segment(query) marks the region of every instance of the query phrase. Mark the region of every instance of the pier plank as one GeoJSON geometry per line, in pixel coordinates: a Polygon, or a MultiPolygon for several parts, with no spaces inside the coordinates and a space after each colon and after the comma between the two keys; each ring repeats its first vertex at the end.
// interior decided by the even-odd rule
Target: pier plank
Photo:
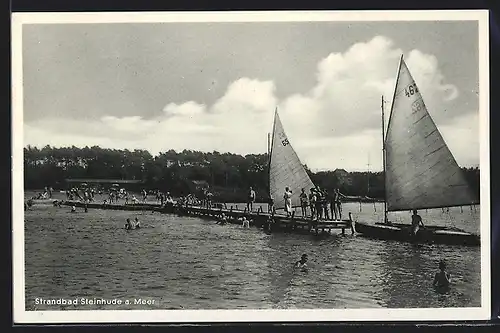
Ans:
{"type": "Polygon", "coordinates": [[[230,219],[229,223],[239,223],[236,219],[244,217],[253,221],[253,225],[260,226],[265,225],[270,218],[275,222],[272,224],[281,229],[290,229],[300,231],[308,230],[317,234],[321,231],[330,233],[332,229],[341,229],[343,234],[345,234],[345,229],[351,228],[352,221],[346,220],[324,220],[316,221],[309,218],[296,216],[288,217],[284,214],[273,214],[259,210],[248,212],[246,209],[242,210],[232,206],[228,209],[221,206],[217,208],[211,208],[199,206],[162,206],[158,204],[144,203],[123,205],[125,204],[84,203],[80,201],[65,201],[61,203],[66,206],[85,207],[95,209],[124,210],[137,211],[154,211],[158,212],[182,215],[199,216],[217,219],[222,213],[230,219]]]}

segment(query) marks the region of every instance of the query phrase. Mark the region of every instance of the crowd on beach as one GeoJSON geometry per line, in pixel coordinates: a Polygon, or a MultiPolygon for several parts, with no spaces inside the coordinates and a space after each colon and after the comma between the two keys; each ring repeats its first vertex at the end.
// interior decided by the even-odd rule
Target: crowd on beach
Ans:
{"type": "MultiPolygon", "coordinates": [[[[100,189],[83,187],[83,188],[74,187],[66,191],[66,196],[68,201],[78,200],[87,203],[94,202],[96,193],[102,196],[104,195],[103,204],[120,204],[122,201],[124,205],[133,204],[148,203],[149,193],[144,189],[140,193],[142,201],[138,199],[135,194],[129,193],[126,189],[122,188],[112,187],[105,193],[100,189]]],[[[156,203],[160,203],[162,205],[166,203],[175,203],[169,192],[163,192],[157,189],[154,193],[156,199],[156,203]]]]}

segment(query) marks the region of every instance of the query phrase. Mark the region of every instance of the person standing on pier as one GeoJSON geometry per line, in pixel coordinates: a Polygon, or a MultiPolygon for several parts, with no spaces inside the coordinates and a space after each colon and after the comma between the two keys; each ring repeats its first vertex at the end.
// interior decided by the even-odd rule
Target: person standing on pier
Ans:
{"type": "Polygon", "coordinates": [[[206,197],[207,199],[207,208],[212,208],[212,203],[213,193],[212,195],[211,191],[207,191],[206,197]]]}
{"type": "Polygon", "coordinates": [[[307,217],[307,216],[308,196],[306,195],[304,187],[303,189],[302,187],[300,196],[300,201],[302,212],[302,217],[307,217]]]}
{"type": "Polygon", "coordinates": [[[341,199],[343,195],[340,192],[338,188],[334,190],[334,194],[335,210],[334,208],[335,216],[335,220],[341,220],[342,218],[342,203],[341,199]]]}
{"type": "Polygon", "coordinates": [[[336,190],[334,187],[333,191],[328,193],[327,198],[328,203],[330,206],[330,214],[332,219],[337,220],[336,215],[335,190],[336,190]]]}
{"type": "Polygon", "coordinates": [[[321,204],[325,220],[329,220],[328,206],[328,202],[327,200],[328,194],[327,190],[323,190],[321,194],[321,204]]]}
{"type": "Polygon", "coordinates": [[[249,212],[253,211],[253,203],[255,202],[256,194],[252,187],[250,187],[249,192],[247,205],[247,209],[249,212]]]}
{"type": "Polygon", "coordinates": [[[309,201],[311,213],[311,219],[314,219],[316,214],[316,202],[317,198],[315,189],[311,187],[309,197],[309,201]]]}
{"type": "Polygon", "coordinates": [[[322,193],[320,187],[317,187],[316,191],[316,199],[315,204],[316,216],[316,220],[318,221],[322,219],[323,215],[322,216],[323,211],[322,202],[322,193]]]}
{"type": "Polygon", "coordinates": [[[269,195],[268,204],[268,213],[273,214],[274,212],[274,199],[272,195],[269,195]]]}
{"type": "Polygon", "coordinates": [[[147,193],[145,189],[144,188],[142,192],[143,196],[143,203],[146,203],[147,201],[147,193]]]}
{"type": "Polygon", "coordinates": [[[286,215],[287,217],[291,216],[292,212],[292,203],[291,199],[292,195],[292,191],[288,188],[290,187],[286,187],[285,190],[284,195],[284,199],[286,215]]]}

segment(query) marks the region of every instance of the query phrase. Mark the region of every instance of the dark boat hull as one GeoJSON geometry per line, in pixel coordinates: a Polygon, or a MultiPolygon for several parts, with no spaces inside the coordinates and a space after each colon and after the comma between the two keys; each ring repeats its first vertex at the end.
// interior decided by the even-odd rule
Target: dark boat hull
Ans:
{"type": "Polygon", "coordinates": [[[357,222],[355,225],[356,232],[363,236],[376,239],[389,240],[425,244],[463,245],[468,246],[480,246],[480,237],[477,235],[469,233],[459,229],[437,226],[429,226],[420,229],[416,236],[412,235],[410,226],[403,224],[383,224],[385,223],[370,224],[361,222],[357,222]]]}

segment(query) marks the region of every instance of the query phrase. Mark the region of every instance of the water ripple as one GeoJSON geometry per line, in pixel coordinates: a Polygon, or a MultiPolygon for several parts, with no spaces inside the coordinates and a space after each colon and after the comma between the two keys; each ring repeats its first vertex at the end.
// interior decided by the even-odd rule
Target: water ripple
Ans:
{"type": "MultiPolygon", "coordinates": [[[[55,309],[45,305],[33,305],[36,297],[52,298],[56,297],[149,298],[157,300],[154,306],[129,305],[117,306],[76,306],[85,309],[153,309],[191,309],[258,308],[262,309],[408,307],[480,306],[480,249],[439,246],[416,246],[395,242],[375,241],[356,236],[340,235],[319,239],[313,236],[289,234],[266,234],[254,228],[244,229],[238,226],[220,226],[209,220],[176,217],[157,213],[91,210],[87,213],[71,214],[67,208],[35,207],[26,213],[25,233],[26,245],[26,309],[55,309]],[[440,258],[446,258],[453,281],[452,291],[446,295],[437,295],[430,286],[440,258]],[[292,265],[303,253],[309,253],[309,273],[295,270],[292,265]],[[139,216],[144,228],[128,232],[123,229],[124,220],[139,216]]],[[[464,215],[462,220],[472,229],[474,223],[464,215]]],[[[371,216],[369,204],[359,215],[371,216]]]]}

